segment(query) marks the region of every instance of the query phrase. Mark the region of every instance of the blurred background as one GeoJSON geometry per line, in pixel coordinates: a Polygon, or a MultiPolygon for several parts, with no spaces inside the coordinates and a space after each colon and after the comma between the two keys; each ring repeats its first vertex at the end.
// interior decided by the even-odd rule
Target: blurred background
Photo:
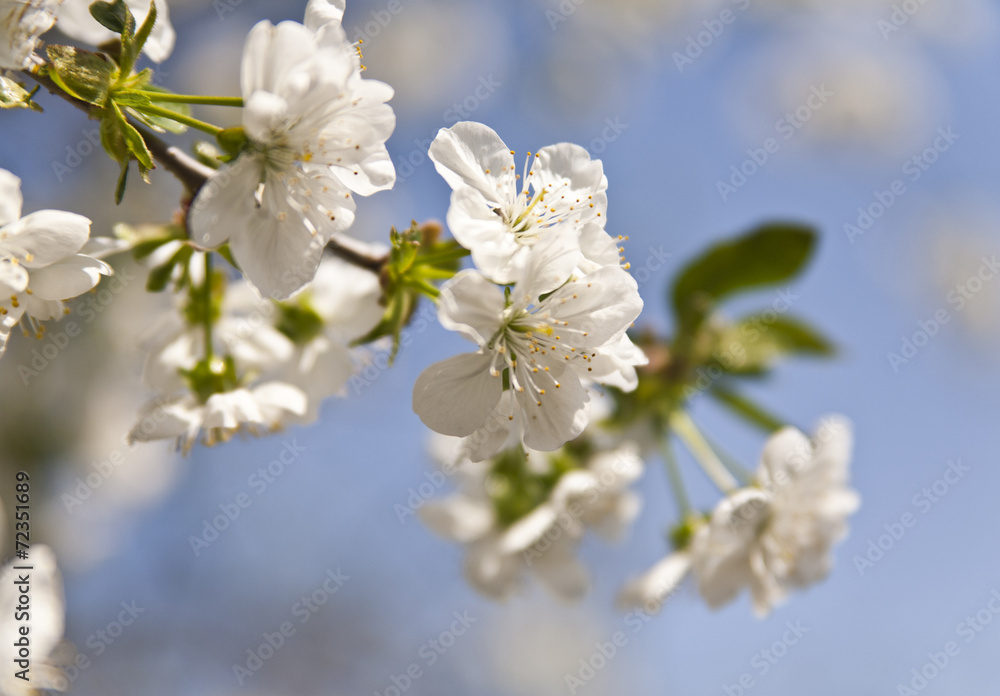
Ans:
{"type": "MultiPolygon", "coordinates": [[[[645,506],[629,538],[615,547],[587,540],[580,551],[593,574],[593,591],[581,605],[561,605],[532,583],[504,605],[479,598],[461,579],[462,548],[433,537],[410,512],[428,492],[427,432],[410,409],[410,387],[423,367],[468,346],[436,325],[416,335],[391,370],[370,369],[344,399],[327,401],[317,426],[178,456],[162,443],[130,447],[123,438],[144,395],[135,339],[168,299],[144,294],[141,270],[119,264],[122,287],[85,296],[74,305],[84,333],[47,360],[36,341],[15,337],[0,366],[0,459],[5,483],[21,468],[35,472],[35,539],[54,546],[66,581],[68,637],[88,664],[69,673],[75,694],[455,694],[540,695],[574,693],[565,681],[620,630],[627,640],[576,694],[893,694],[951,640],[961,649],[921,693],[995,693],[1000,685],[1000,624],[987,606],[1000,583],[998,486],[1000,283],[988,270],[1000,247],[998,92],[1000,9],[992,0],[352,0],[343,23],[351,39],[362,39],[368,75],[393,84],[398,126],[388,145],[400,175],[395,190],[359,200],[357,235],[384,242],[390,226],[445,216],[449,191],[425,156],[436,130],[468,118],[489,124],[520,154],[557,141],[577,141],[603,160],[609,182],[609,232],[631,236],[625,250],[647,305],[640,323],[669,331],[665,292],[674,271],[711,241],[777,217],[815,224],[823,237],[813,265],[794,286],[795,312],[825,330],[841,347],[835,361],[788,363],[752,394],[803,429],[831,411],[853,419],[857,440],[852,479],[864,500],[829,580],[793,597],[766,620],[754,619],[747,598],[711,613],[688,584],[648,624],[614,611],[613,599],[622,582],[665,555],[664,532],[676,516],[659,462],[651,461],[639,486],[645,506]],[[205,546],[190,543],[243,493],[253,501],[205,546]],[[254,663],[247,651],[259,654],[285,621],[295,628],[269,660],[254,663]],[[917,520],[900,538],[885,537],[906,512],[917,520]],[[969,468],[955,483],[942,482],[950,461],[969,468]],[[264,487],[249,478],[280,458],[264,487]],[[949,319],[923,340],[940,309],[949,319]],[[792,645],[789,623],[805,631],[792,645]]],[[[95,234],[110,234],[114,222],[167,221],[180,191],[166,172],[155,171],[151,188],[133,182],[120,209],[111,198],[118,167],[89,143],[96,126],[66,104],[41,94],[45,114],[3,113],[0,164],[24,179],[25,209],[60,208],[91,216],[95,234]]],[[[179,45],[155,79],[177,92],[236,95],[242,39],[257,20],[301,19],[305,0],[170,0],[179,45]]],[[[751,467],[764,438],[706,403],[694,402],[694,420],[751,467]]],[[[718,495],[692,466],[685,468],[695,502],[710,507],[718,495]]],[[[213,108],[198,113],[222,125],[238,123],[238,111],[213,108]]],[[[764,292],[747,306],[768,306],[775,296],[764,292]]],[[[434,497],[451,489],[430,484],[434,497]]]]}

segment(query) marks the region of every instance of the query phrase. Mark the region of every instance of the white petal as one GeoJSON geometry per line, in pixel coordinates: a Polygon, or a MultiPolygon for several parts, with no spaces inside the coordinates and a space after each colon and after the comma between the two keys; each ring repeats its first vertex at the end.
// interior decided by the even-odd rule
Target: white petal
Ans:
{"type": "Polygon", "coordinates": [[[691,554],[686,551],[678,551],[668,555],[645,573],[629,581],[620,592],[617,599],[618,605],[624,610],[636,607],[641,608],[648,613],[657,613],[665,602],[681,584],[691,568],[691,554]]]}
{"type": "Polygon", "coordinates": [[[80,254],[76,254],[51,265],[32,271],[30,275],[29,286],[37,297],[44,300],[62,300],[76,297],[93,288],[100,282],[101,275],[110,275],[114,272],[105,262],[80,254]]]}
{"type": "Polygon", "coordinates": [[[527,393],[517,394],[518,401],[525,413],[525,424],[524,443],[531,448],[542,451],[554,451],[582,433],[589,419],[588,409],[589,395],[576,375],[557,364],[548,372],[539,372],[534,375],[536,384],[547,393],[536,398],[543,403],[538,405],[535,396],[527,393]]]}
{"type": "Polygon", "coordinates": [[[617,342],[640,314],[643,304],[634,279],[624,270],[616,266],[603,268],[565,285],[551,295],[546,301],[545,307],[550,307],[557,317],[579,331],[587,332],[586,338],[581,340],[581,345],[599,347],[612,341],[617,342]]]}
{"type": "Polygon", "coordinates": [[[258,385],[251,390],[251,394],[265,421],[268,425],[281,425],[284,416],[288,413],[303,417],[308,407],[306,394],[296,386],[278,381],[272,381],[258,385]]]}
{"type": "Polygon", "coordinates": [[[627,392],[634,390],[638,385],[638,377],[636,371],[636,366],[646,365],[649,361],[641,349],[635,346],[627,334],[623,334],[617,343],[612,342],[597,350],[596,355],[587,363],[588,370],[585,376],[589,379],[608,386],[612,386],[627,392]]]}
{"type": "Polygon", "coordinates": [[[589,590],[589,578],[585,567],[575,555],[575,543],[570,537],[564,535],[556,540],[539,555],[527,554],[532,555],[531,567],[538,579],[552,592],[562,599],[571,600],[580,600],[589,590]]]}
{"type": "Polygon", "coordinates": [[[542,539],[546,532],[556,524],[558,512],[551,504],[542,504],[507,528],[499,538],[499,547],[502,552],[512,554],[521,553],[542,539]]]}
{"type": "Polygon", "coordinates": [[[5,257],[0,256],[0,298],[7,299],[12,295],[20,294],[28,287],[29,277],[27,270],[19,263],[14,263],[11,257],[5,257]]]}
{"type": "Polygon", "coordinates": [[[477,271],[469,269],[460,272],[441,286],[440,293],[438,315],[440,323],[447,329],[459,332],[483,347],[500,327],[505,307],[503,293],[499,288],[477,271]]]}
{"type": "Polygon", "coordinates": [[[171,439],[183,436],[192,429],[197,430],[201,423],[200,409],[194,402],[192,398],[170,402],[159,399],[147,403],[137,414],[136,422],[129,434],[129,442],[145,442],[162,439],[171,439]]]}
{"type": "Polygon", "coordinates": [[[758,471],[758,477],[765,489],[771,490],[787,485],[808,466],[813,456],[813,448],[807,437],[800,431],[792,427],[784,427],[770,436],[764,446],[758,471]]]}
{"type": "Polygon", "coordinates": [[[421,506],[417,511],[420,518],[432,531],[447,539],[461,543],[468,543],[485,535],[494,526],[495,518],[492,505],[488,502],[472,499],[465,495],[455,494],[442,501],[430,501],[421,506]]]}
{"type": "Polygon", "coordinates": [[[309,0],[305,12],[304,23],[306,27],[313,31],[317,31],[329,22],[341,23],[345,9],[345,4],[344,0],[309,0]]]}
{"type": "Polygon", "coordinates": [[[440,130],[429,148],[429,155],[439,173],[454,190],[467,185],[477,190],[488,200],[495,204],[506,203],[512,196],[515,183],[514,161],[511,152],[495,131],[478,122],[460,122],[449,128],[440,130]]]}
{"type": "Polygon", "coordinates": [[[464,566],[465,575],[470,584],[481,593],[490,597],[501,599],[509,595],[517,586],[522,566],[521,557],[500,552],[495,537],[488,537],[472,543],[467,553],[464,566]]]}
{"type": "Polygon", "coordinates": [[[276,210],[263,205],[254,214],[247,228],[236,233],[230,239],[230,245],[234,258],[249,281],[266,297],[277,300],[286,299],[312,280],[320,263],[325,242],[319,236],[311,234],[301,218],[291,209],[276,210]]]}
{"type": "MultiPolygon", "coordinates": [[[[21,180],[16,176],[7,170],[0,168],[0,227],[19,219],[22,207],[21,180]]],[[[0,16],[0,22],[4,17],[0,16]]]]}
{"type": "Polygon", "coordinates": [[[52,27],[55,21],[61,0],[0,0],[0,69],[20,70],[29,67],[32,62],[31,56],[38,41],[38,37],[52,27]]]}
{"type": "Polygon", "coordinates": [[[534,298],[559,288],[572,276],[580,260],[580,253],[574,237],[570,233],[551,230],[533,247],[521,247],[521,259],[515,258],[510,259],[505,269],[517,279],[517,292],[522,292],[534,298]]]}
{"type": "Polygon", "coordinates": [[[377,275],[340,259],[328,255],[323,258],[308,292],[308,304],[322,317],[328,328],[349,339],[353,339],[365,335],[382,319],[385,309],[380,303],[382,289],[377,275]]]}
{"type": "Polygon", "coordinates": [[[413,409],[423,422],[434,431],[447,435],[468,436],[485,424],[501,397],[502,385],[499,377],[492,377],[488,371],[492,356],[476,353],[459,355],[429,366],[416,380],[413,393],[413,409]]]}
{"type": "Polygon", "coordinates": [[[18,256],[28,269],[44,267],[68,256],[77,253],[88,239],[91,221],[85,217],[69,212],[50,210],[42,210],[24,217],[19,220],[4,227],[3,232],[6,238],[0,239],[0,247],[18,256]]]}
{"type": "Polygon", "coordinates": [[[261,165],[254,155],[243,155],[234,162],[224,165],[202,186],[189,211],[189,220],[192,241],[203,248],[210,249],[221,246],[234,234],[246,228],[255,209],[254,194],[260,181],[261,165]]]}
{"type": "Polygon", "coordinates": [[[266,91],[259,90],[254,92],[246,99],[243,115],[243,122],[247,136],[252,140],[259,143],[268,144],[288,128],[287,123],[290,116],[288,103],[281,97],[266,91]]]}

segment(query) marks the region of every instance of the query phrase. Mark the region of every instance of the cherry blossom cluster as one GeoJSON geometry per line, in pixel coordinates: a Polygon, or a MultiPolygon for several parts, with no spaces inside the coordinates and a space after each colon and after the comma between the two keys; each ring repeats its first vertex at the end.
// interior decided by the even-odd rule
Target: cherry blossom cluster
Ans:
{"type": "Polygon", "coordinates": [[[415,382],[413,409],[432,430],[445,435],[471,438],[470,456],[475,462],[522,444],[532,449],[551,452],[581,434],[589,421],[590,387],[608,383],[629,391],[637,385],[635,367],[647,362],[625,333],[643,309],[636,282],[621,265],[617,243],[606,230],[607,183],[602,164],[577,145],[563,143],[547,147],[528,157],[522,176],[517,176],[513,153],[492,129],[475,122],[462,122],[441,131],[430,146],[430,158],[453,190],[446,220],[456,241],[470,251],[477,268],[462,271],[441,286],[438,317],[444,327],[459,332],[478,346],[475,352],[456,356],[430,366],[415,382]]]}

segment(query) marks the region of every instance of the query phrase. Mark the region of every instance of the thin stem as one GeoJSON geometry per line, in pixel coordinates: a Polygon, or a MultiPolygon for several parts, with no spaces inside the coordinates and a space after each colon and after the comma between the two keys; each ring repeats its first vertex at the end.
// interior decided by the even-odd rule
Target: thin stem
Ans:
{"type": "Polygon", "coordinates": [[[665,437],[660,443],[661,451],[669,481],[671,490],[678,508],[682,520],[687,519],[692,511],[690,503],[669,438],[665,437]]]}
{"type": "Polygon", "coordinates": [[[150,91],[136,90],[136,92],[154,102],[179,103],[197,105],[210,105],[221,106],[242,107],[244,104],[242,97],[223,97],[192,95],[185,95],[150,91]]]}
{"type": "Polygon", "coordinates": [[[683,410],[678,410],[671,414],[670,421],[671,427],[698,462],[705,473],[722,492],[727,494],[736,490],[740,484],[735,478],[725,467],[703,437],[689,416],[683,410]]]}
{"type": "Polygon", "coordinates": [[[151,105],[140,107],[131,107],[138,111],[166,118],[202,131],[211,135],[215,136],[222,132],[224,129],[209,123],[163,108],[151,105]]]}
{"type": "Polygon", "coordinates": [[[207,363],[210,363],[213,356],[213,346],[212,327],[213,321],[211,307],[212,309],[212,285],[213,263],[213,252],[209,251],[205,253],[205,277],[203,283],[203,291],[202,300],[204,304],[204,312],[203,316],[204,326],[204,343],[205,359],[207,363]]]}

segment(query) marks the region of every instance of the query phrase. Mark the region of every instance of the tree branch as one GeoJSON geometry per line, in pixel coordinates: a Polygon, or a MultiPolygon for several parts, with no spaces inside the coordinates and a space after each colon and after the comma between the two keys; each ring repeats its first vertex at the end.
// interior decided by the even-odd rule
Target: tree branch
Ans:
{"type": "MultiPolygon", "coordinates": [[[[180,149],[165,142],[153,133],[140,125],[133,123],[144,139],[150,151],[159,163],[182,183],[193,197],[212,174],[213,170],[185,153],[180,149]]],[[[46,75],[25,70],[23,73],[42,86],[52,94],[61,98],[85,113],[93,120],[95,107],[64,92],[51,78],[46,75]]]]}
{"type": "MultiPolygon", "coordinates": [[[[193,199],[204,184],[214,173],[213,169],[203,164],[177,147],[164,141],[146,128],[133,122],[132,125],[137,128],[154,158],[183,184],[193,199]]],[[[388,261],[388,255],[372,256],[362,245],[347,237],[337,236],[329,241],[326,248],[330,253],[350,263],[375,273],[379,274],[388,261]]],[[[96,113],[99,109],[66,93],[47,75],[26,70],[22,72],[50,92],[87,114],[88,118],[96,119],[96,113]]]]}

